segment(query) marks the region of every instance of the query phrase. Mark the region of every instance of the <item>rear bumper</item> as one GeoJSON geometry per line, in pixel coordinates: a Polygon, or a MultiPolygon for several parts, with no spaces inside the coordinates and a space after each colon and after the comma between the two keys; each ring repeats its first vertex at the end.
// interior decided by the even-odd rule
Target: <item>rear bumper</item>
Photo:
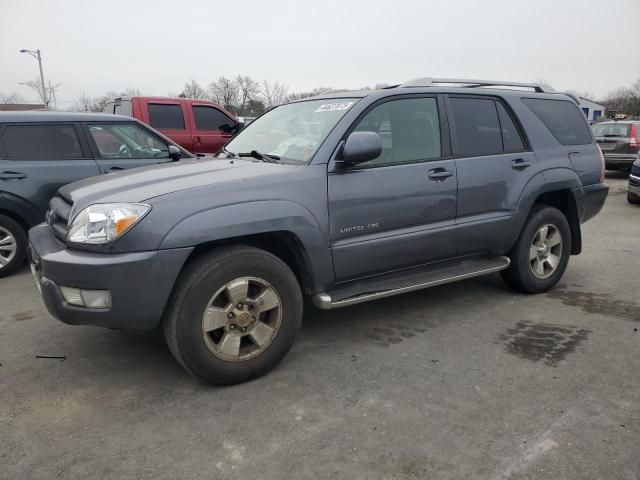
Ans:
{"type": "Polygon", "coordinates": [[[608,153],[604,152],[605,164],[608,165],[631,166],[637,157],[637,153],[621,154],[608,153]]]}
{"type": "Polygon", "coordinates": [[[29,231],[30,257],[33,272],[48,311],[62,322],[75,325],[90,325],[129,330],[146,330],[155,328],[160,320],[176,279],[184,263],[191,252],[191,248],[115,254],[94,253],[68,249],[52,233],[48,225],[42,223],[29,231]],[[61,286],[95,290],[109,290],[111,295],[111,307],[98,309],[70,305],[64,299],[60,290],[61,286]]]}
{"type": "Polygon", "coordinates": [[[606,184],[601,183],[581,187],[575,190],[575,196],[577,203],[578,214],[580,219],[580,223],[586,222],[600,212],[606,200],[608,194],[609,188],[606,184]]]}

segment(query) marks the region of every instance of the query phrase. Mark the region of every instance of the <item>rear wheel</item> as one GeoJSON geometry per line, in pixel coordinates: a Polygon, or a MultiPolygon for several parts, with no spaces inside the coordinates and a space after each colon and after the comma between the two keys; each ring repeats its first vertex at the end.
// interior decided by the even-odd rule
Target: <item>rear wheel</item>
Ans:
{"type": "Polygon", "coordinates": [[[250,247],[228,247],[197,257],[181,275],[164,320],[165,336],[171,351],[184,368],[195,376],[214,384],[235,384],[261,376],[276,366],[291,348],[301,324],[302,314],[302,295],[295,275],[281,260],[265,251],[250,247]]]}
{"type": "Polygon", "coordinates": [[[0,277],[8,276],[21,266],[25,259],[26,254],[27,238],[26,233],[20,224],[5,215],[0,215],[0,277]]]}
{"type": "Polygon", "coordinates": [[[532,212],[523,229],[519,238],[510,255],[511,263],[508,269],[501,272],[502,276],[506,283],[515,289],[527,293],[538,293],[543,292],[553,287],[563,275],[569,260],[571,245],[571,231],[567,220],[563,213],[556,208],[544,206],[536,206],[532,212]]]}

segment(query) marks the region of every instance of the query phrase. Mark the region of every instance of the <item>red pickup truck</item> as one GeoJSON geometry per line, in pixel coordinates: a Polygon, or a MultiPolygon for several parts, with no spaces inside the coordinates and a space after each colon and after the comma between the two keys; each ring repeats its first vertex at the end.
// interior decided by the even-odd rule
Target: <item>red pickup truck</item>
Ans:
{"type": "Polygon", "coordinates": [[[134,117],[156,129],[187,150],[195,154],[216,154],[222,147],[242,126],[236,117],[222,108],[219,104],[205,100],[182,98],[158,97],[118,97],[105,105],[104,112],[134,117]]]}

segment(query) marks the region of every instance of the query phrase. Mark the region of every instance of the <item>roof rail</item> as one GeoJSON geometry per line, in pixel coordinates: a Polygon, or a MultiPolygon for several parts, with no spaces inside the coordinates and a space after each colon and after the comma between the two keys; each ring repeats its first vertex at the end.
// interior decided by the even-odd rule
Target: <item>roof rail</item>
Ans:
{"type": "Polygon", "coordinates": [[[424,77],[411,80],[400,85],[401,88],[420,87],[428,87],[441,84],[457,84],[466,87],[487,87],[491,86],[500,87],[504,86],[509,87],[526,88],[531,89],[535,92],[544,93],[555,93],[536,83],[526,83],[503,81],[482,80],[470,79],[460,79],[438,78],[424,77]]]}

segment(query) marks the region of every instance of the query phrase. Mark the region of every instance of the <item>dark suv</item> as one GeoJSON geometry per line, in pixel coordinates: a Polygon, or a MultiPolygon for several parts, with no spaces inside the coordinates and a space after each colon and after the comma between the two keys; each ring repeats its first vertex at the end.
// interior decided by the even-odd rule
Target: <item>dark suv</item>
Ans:
{"type": "Polygon", "coordinates": [[[192,157],[189,153],[140,122],[130,118],[103,114],[50,112],[0,112],[0,277],[8,275],[24,261],[27,244],[27,229],[43,221],[50,200],[61,186],[80,179],[120,170],[169,161],[181,156],[192,157]]]}
{"type": "Polygon", "coordinates": [[[187,160],[83,181],[61,188],[51,204],[47,222],[30,230],[33,272],[48,310],[62,322],[135,330],[162,328],[172,353],[188,372],[212,383],[230,384],[258,377],[274,367],[290,349],[302,321],[303,295],[308,295],[319,308],[332,309],[499,271],[507,283],[521,292],[540,293],[554,286],[563,274],[571,255],[582,251],[581,223],[598,214],[607,196],[602,155],[578,106],[570,96],[545,92],[537,85],[481,81],[422,79],[382,90],[333,92],[280,106],[262,115],[230,141],[216,159],[200,161],[187,160]]]}
{"type": "Polygon", "coordinates": [[[618,121],[604,122],[596,124],[592,127],[594,136],[604,155],[606,168],[610,169],[630,171],[631,167],[640,151],[640,121],[628,120],[630,121],[618,121]]]}

